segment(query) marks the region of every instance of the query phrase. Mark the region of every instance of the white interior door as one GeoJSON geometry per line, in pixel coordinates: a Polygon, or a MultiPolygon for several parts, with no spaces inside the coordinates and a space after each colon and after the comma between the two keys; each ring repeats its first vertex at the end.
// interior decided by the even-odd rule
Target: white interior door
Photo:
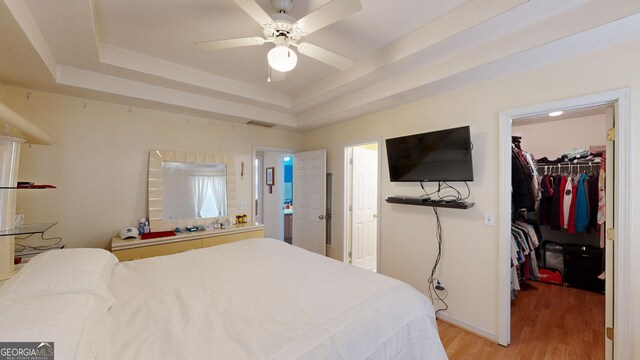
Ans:
{"type": "Polygon", "coordinates": [[[263,157],[262,153],[255,155],[254,162],[254,197],[254,204],[255,212],[254,210],[255,217],[254,221],[258,223],[263,224],[263,171],[263,157]]]}
{"type": "Polygon", "coordinates": [[[326,176],[326,150],[316,150],[294,154],[293,171],[293,197],[294,201],[293,222],[293,245],[297,246],[322,255],[326,252],[325,242],[326,176]]]}
{"type": "Polygon", "coordinates": [[[378,151],[357,147],[353,147],[352,188],[352,222],[351,231],[352,245],[351,249],[352,253],[352,264],[369,270],[375,270],[377,265],[377,221],[378,151]]]}
{"type": "MultiPolygon", "coordinates": [[[[605,360],[613,359],[614,341],[608,337],[607,328],[614,329],[614,274],[614,242],[608,239],[605,242],[605,340],[605,360]]],[[[615,159],[614,141],[607,141],[605,169],[606,190],[605,195],[605,207],[606,220],[600,230],[606,235],[606,229],[613,228],[614,220],[614,202],[616,189],[614,189],[615,159]]],[[[606,108],[606,115],[607,129],[615,128],[615,109],[613,105],[606,108]]]]}

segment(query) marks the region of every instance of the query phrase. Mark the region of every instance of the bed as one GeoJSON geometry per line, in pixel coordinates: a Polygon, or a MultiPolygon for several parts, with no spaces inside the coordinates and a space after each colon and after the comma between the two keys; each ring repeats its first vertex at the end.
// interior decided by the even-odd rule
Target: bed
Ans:
{"type": "Polygon", "coordinates": [[[432,305],[424,296],[405,283],[326,258],[273,239],[252,239],[173,255],[119,263],[111,253],[96,249],[74,249],[50,251],[35,258],[0,289],[0,318],[9,320],[0,323],[0,341],[54,341],[57,359],[447,359],[439,338],[432,305]]]}

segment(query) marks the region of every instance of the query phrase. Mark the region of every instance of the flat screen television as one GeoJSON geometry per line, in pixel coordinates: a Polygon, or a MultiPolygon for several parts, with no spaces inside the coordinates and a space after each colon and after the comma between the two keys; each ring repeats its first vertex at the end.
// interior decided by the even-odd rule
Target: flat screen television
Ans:
{"type": "Polygon", "coordinates": [[[389,167],[390,181],[395,182],[427,182],[450,181],[473,181],[473,174],[470,133],[470,126],[456,128],[386,139],[387,156],[389,167]]]}

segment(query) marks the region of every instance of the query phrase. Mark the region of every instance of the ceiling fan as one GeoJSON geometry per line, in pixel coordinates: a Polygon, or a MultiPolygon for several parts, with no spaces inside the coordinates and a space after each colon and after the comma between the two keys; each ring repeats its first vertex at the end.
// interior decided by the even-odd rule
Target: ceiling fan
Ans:
{"type": "Polygon", "coordinates": [[[293,0],[271,0],[271,5],[277,12],[271,15],[267,14],[255,0],[234,0],[235,3],[264,28],[264,37],[249,37],[199,42],[195,43],[200,49],[208,51],[247,46],[262,45],[266,43],[272,43],[276,45],[268,52],[268,62],[271,68],[283,73],[294,69],[297,63],[297,55],[290,47],[296,47],[300,53],[342,70],[346,70],[353,64],[351,60],[310,43],[299,41],[305,36],[361,10],[360,0],[332,0],[297,21],[286,13],[293,7],[293,0]]]}

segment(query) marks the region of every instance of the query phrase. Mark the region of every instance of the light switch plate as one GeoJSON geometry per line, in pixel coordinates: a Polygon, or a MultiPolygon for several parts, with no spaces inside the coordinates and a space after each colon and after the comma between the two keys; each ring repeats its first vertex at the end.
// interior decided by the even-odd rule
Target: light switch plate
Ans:
{"type": "Polygon", "coordinates": [[[489,212],[484,214],[484,225],[489,226],[494,226],[495,224],[495,220],[494,213],[489,212]]]}

